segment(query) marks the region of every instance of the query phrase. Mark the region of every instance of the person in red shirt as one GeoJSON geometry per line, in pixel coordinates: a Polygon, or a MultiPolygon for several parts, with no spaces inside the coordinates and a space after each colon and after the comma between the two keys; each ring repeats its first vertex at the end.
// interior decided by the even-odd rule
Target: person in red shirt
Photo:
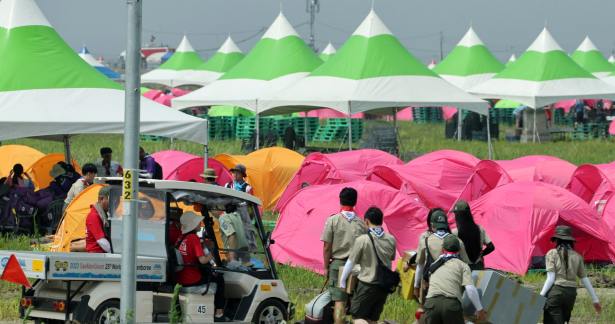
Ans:
{"type": "Polygon", "coordinates": [[[183,269],[177,273],[176,282],[183,286],[182,291],[189,293],[200,293],[206,287],[208,282],[212,281],[216,283],[216,287],[214,299],[215,310],[214,321],[219,322],[230,321],[224,315],[224,281],[221,273],[216,273],[212,271],[210,276],[203,277],[201,270],[202,266],[206,267],[215,262],[213,256],[207,248],[203,248],[199,238],[196,233],[204,217],[192,212],[186,212],[180,218],[182,234],[177,243],[176,246],[182,256],[183,264],[183,269]]]}
{"type": "Polygon", "coordinates": [[[92,253],[112,253],[112,249],[109,236],[105,228],[109,228],[109,219],[108,215],[109,207],[109,200],[110,188],[107,186],[101,188],[98,195],[98,202],[90,207],[90,211],[86,219],[86,251],[92,253]]]}
{"type": "Polygon", "coordinates": [[[168,240],[167,244],[174,246],[182,235],[181,228],[180,218],[183,212],[184,211],[178,208],[176,209],[172,209],[168,217],[169,221],[168,222],[168,240]]]}

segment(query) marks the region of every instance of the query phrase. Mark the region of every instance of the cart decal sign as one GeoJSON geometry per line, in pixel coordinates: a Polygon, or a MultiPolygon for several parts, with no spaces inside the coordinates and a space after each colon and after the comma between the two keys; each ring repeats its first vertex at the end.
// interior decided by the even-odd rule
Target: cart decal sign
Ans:
{"type": "MultiPolygon", "coordinates": [[[[37,257],[25,255],[15,254],[19,264],[23,270],[27,278],[45,279],[45,262],[44,258],[37,257]]],[[[0,273],[2,273],[10,257],[10,254],[4,254],[0,256],[0,273]]]]}
{"type": "MultiPolygon", "coordinates": [[[[88,260],[76,260],[69,262],[64,260],[58,259],[53,260],[50,264],[49,279],[75,280],[98,280],[119,281],[121,278],[121,258],[115,260],[103,257],[100,258],[88,258],[88,260]]],[[[166,267],[163,261],[138,261],[136,267],[136,276],[139,281],[157,282],[166,281],[166,276],[165,271],[166,267]]]]}
{"type": "Polygon", "coordinates": [[[197,305],[196,308],[196,313],[204,315],[208,314],[207,313],[207,306],[205,305],[197,305]]]}

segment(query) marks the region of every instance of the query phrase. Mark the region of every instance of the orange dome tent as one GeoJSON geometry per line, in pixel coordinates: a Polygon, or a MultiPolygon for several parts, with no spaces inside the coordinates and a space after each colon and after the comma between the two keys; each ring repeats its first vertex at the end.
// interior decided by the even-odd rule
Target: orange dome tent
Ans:
{"type": "Polygon", "coordinates": [[[299,154],[294,151],[279,147],[272,147],[255,151],[247,155],[234,155],[220,154],[214,157],[229,170],[237,164],[242,164],[246,166],[247,172],[247,182],[253,187],[254,195],[261,199],[264,210],[272,210],[296,172],[300,167],[305,157],[299,154]]]}
{"type": "MultiPolygon", "coordinates": [[[[0,147],[0,155],[3,159],[0,159],[0,177],[7,177],[15,164],[20,163],[24,167],[24,171],[31,177],[36,190],[42,189],[47,187],[53,179],[50,174],[50,172],[54,165],[64,160],[64,155],[60,153],[45,154],[33,148],[22,145],[5,145],[0,147]]],[[[81,169],[73,159],[73,165],[79,173],[81,169]]]]}

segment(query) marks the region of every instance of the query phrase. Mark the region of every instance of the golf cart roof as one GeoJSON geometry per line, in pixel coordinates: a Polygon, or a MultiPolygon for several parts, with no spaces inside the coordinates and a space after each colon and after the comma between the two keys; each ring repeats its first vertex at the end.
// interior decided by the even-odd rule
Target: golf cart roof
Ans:
{"type": "MultiPolygon", "coordinates": [[[[205,184],[202,183],[168,180],[139,179],[139,183],[146,186],[161,190],[184,190],[204,192],[212,194],[216,196],[223,196],[232,197],[259,205],[263,205],[260,199],[252,195],[221,186],[205,184]]],[[[98,180],[111,185],[121,184],[123,179],[120,177],[99,177],[98,180]]]]}

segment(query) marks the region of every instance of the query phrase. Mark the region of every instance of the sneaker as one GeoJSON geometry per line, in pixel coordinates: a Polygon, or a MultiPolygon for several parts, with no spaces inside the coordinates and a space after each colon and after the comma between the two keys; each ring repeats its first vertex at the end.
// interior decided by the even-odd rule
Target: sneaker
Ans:
{"type": "Polygon", "coordinates": [[[214,322],[230,322],[231,320],[231,319],[223,315],[224,316],[216,317],[215,315],[214,319],[214,322]]]}

